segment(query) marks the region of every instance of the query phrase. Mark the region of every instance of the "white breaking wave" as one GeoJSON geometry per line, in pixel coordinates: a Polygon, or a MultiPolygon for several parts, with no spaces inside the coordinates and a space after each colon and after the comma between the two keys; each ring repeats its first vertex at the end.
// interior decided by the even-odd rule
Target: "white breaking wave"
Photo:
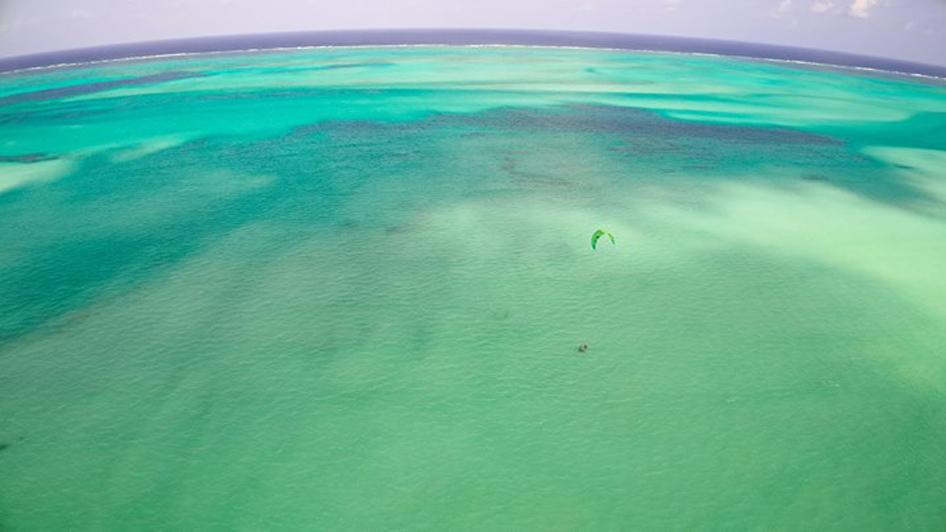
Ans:
{"type": "Polygon", "coordinates": [[[377,49],[420,48],[516,48],[539,49],[557,49],[627,53],[643,53],[721,58],[750,61],[759,61],[831,68],[836,69],[898,75],[942,82],[946,81],[946,77],[917,73],[861,66],[842,65],[802,60],[733,55],[705,52],[687,52],[626,48],[582,46],[572,45],[534,45],[493,43],[479,44],[442,44],[424,43],[422,44],[374,44],[352,45],[311,45],[288,47],[256,48],[194,52],[181,52],[103,59],[70,63],[62,63],[29,67],[0,72],[0,77],[19,73],[66,68],[86,67],[101,64],[213,55],[264,53],[330,49],[377,49]]]}

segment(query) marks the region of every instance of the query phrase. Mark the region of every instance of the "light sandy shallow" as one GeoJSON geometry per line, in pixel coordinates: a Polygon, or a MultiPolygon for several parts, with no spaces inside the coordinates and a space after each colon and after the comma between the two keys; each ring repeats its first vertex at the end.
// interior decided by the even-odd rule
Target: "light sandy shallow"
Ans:
{"type": "Polygon", "coordinates": [[[946,125],[946,89],[934,83],[719,58],[551,49],[429,48],[332,50],[180,58],[5,77],[5,129],[0,155],[46,154],[51,160],[0,164],[0,437],[0,530],[104,529],[589,529],[940,530],[946,516],[946,241],[946,138],[931,134],[946,125]],[[201,77],[41,99],[22,99],[30,87],[51,88],[169,71],[197,72],[201,77]],[[601,226],[618,239],[591,250],[590,235],[601,226]]]}

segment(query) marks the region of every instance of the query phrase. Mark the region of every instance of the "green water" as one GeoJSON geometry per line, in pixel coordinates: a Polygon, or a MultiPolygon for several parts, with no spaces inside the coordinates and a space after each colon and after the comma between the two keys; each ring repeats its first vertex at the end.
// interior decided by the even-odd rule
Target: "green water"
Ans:
{"type": "Polygon", "coordinates": [[[946,83],[871,73],[697,56],[561,49],[420,47],[203,55],[0,75],[0,530],[944,530],[946,519],[946,83]],[[613,232],[618,244],[589,242],[598,227],[613,232]],[[144,78],[171,71],[178,79],[144,78]]]}

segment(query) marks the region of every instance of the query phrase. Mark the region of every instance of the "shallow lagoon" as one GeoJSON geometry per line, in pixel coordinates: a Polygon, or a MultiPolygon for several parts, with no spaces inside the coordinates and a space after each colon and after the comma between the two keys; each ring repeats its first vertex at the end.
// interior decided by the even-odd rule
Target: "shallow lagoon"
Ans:
{"type": "Polygon", "coordinates": [[[946,520],[946,153],[946,85],[939,81],[862,71],[692,55],[511,47],[394,47],[197,55],[0,75],[0,529],[654,529],[940,530],[946,520]],[[618,239],[591,251],[590,235],[601,226],[618,239]]]}

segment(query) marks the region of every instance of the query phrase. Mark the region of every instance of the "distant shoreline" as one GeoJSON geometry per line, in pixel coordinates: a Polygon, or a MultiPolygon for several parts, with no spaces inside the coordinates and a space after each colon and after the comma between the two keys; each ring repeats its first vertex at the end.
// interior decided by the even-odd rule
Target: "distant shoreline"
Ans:
{"type": "Polygon", "coordinates": [[[872,70],[887,73],[913,75],[946,79],[946,67],[846,53],[754,43],[664,36],[608,33],[531,30],[356,30],[282,33],[207,37],[112,45],[41,53],[0,59],[0,73],[10,73],[36,69],[79,66],[103,61],[132,60],[214,52],[247,52],[305,48],[438,45],[529,46],[623,50],[627,51],[692,53],[872,70]]]}

